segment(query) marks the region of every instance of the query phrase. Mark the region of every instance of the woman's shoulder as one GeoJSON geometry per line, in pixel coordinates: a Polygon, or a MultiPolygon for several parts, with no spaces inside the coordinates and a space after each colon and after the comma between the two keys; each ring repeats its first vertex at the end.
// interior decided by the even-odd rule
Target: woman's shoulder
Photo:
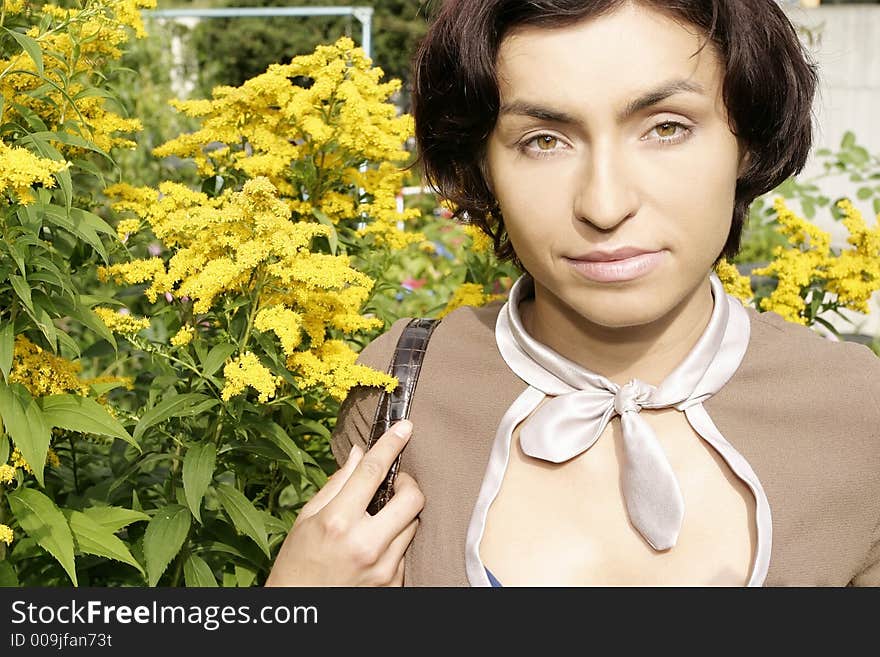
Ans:
{"type": "MultiPolygon", "coordinates": [[[[477,357],[481,354],[491,353],[495,343],[494,333],[497,316],[505,301],[497,300],[482,307],[460,306],[442,318],[430,337],[428,354],[435,355],[441,352],[453,352],[464,358],[477,357]]],[[[405,316],[395,320],[387,330],[370,341],[359,354],[357,362],[375,369],[387,370],[399,339],[408,323],[416,317],[405,316]]]]}
{"type": "Polygon", "coordinates": [[[831,340],[822,336],[812,329],[786,320],[777,313],[770,311],[762,313],[748,307],[751,330],[749,345],[743,365],[745,378],[751,382],[764,381],[769,389],[797,389],[804,398],[823,399],[826,403],[844,398],[850,403],[863,406],[866,413],[880,422],[880,358],[867,346],[856,342],[831,340]]]}
{"type": "MultiPolygon", "coordinates": [[[[751,308],[747,308],[751,323],[752,333],[749,344],[760,350],[765,357],[777,359],[802,359],[801,366],[808,368],[821,368],[850,369],[854,367],[876,375],[880,374],[880,358],[867,346],[858,342],[832,340],[824,337],[811,328],[788,321],[774,311],[759,312],[751,308]]],[[[880,386],[880,382],[875,381],[874,386],[880,386]]]]}

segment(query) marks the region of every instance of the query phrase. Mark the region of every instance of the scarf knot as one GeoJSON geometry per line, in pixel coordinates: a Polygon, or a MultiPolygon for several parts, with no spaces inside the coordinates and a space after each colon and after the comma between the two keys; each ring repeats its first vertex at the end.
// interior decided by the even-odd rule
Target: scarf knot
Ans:
{"type": "Polygon", "coordinates": [[[614,397],[613,402],[614,408],[617,413],[622,416],[625,412],[638,412],[642,409],[642,405],[648,401],[655,387],[638,379],[633,379],[618,390],[614,397]]]}

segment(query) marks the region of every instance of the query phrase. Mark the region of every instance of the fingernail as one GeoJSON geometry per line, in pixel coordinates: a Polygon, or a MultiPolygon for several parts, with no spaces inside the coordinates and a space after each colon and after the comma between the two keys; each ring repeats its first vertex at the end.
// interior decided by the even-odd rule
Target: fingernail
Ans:
{"type": "Polygon", "coordinates": [[[411,433],[413,424],[408,420],[404,419],[395,424],[392,430],[396,435],[402,438],[408,437],[411,433]]]}

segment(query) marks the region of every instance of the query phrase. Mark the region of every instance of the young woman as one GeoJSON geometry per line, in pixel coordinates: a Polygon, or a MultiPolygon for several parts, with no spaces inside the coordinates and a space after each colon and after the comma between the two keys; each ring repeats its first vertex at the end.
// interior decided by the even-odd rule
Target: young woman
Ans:
{"type": "MultiPolygon", "coordinates": [[[[772,313],[759,313],[726,294],[712,268],[720,257],[735,255],[750,201],[801,170],[809,152],[816,73],[787,18],[773,0],[446,0],[415,57],[414,109],[420,153],[429,181],[493,238],[498,257],[513,259],[523,272],[505,301],[448,314],[433,332],[413,402],[411,439],[387,434],[364,456],[380,392],[356,387],[341,407],[331,447],[342,468],[302,511],[277,560],[267,584],[525,585],[880,585],[880,361],[863,345],[831,342],[772,313]],[[364,509],[399,451],[404,450],[394,499],[374,517],[364,509]]],[[[406,317],[362,351],[359,362],[386,371],[406,317]]]]}

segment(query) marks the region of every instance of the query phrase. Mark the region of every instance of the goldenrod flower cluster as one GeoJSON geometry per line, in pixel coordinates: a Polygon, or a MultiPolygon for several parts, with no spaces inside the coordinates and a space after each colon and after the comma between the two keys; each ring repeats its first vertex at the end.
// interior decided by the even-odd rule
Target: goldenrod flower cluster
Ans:
{"type": "Polygon", "coordinates": [[[31,187],[36,184],[40,184],[45,187],[54,187],[56,183],[53,175],[67,167],[67,163],[39,157],[24,148],[9,146],[0,140],[0,194],[9,197],[11,201],[25,205],[33,202],[34,198],[31,187]]]}
{"type": "Polygon", "coordinates": [[[443,317],[461,306],[473,306],[477,307],[485,305],[498,299],[504,299],[506,295],[500,294],[485,294],[483,285],[474,283],[464,283],[456,289],[446,307],[437,315],[438,319],[443,317]]]}
{"type": "Polygon", "coordinates": [[[8,464],[2,464],[0,467],[0,483],[5,484],[10,484],[15,478],[15,468],[8,464]]]}
{"type": "Polygon", "coordinates": [[[270,398],[275,396],[277,386],[284,382],[282,378],[274,376],[270,370],[262,364],[257,356],[251,352],[246,352],[240,356],[230,361],[224,366],[224,377],[226,381],[222,394],[223,400],[228,401],[231,397],[242,393],[247,386],[254,388],[259,393],[258,402],[266,402],[270,398]]]}
{"type": "Polygon", "coordinates": [[[716,266],[715,271],[724,286],[726,292],[734,296],[747,303],[753,301],[754,293],[751,286],[750,277],[741,274],[735,265],[722,258],[716,266]]]}
{"type": "Polygon", "coordinates": [[[10,457],[10,463],[15,468],[19,468],[30,474],[34,474],[31,466],[24,458],[17,446],[13,451],[10,457]]]}
{"type": "Polygon", "coordinates": [[[149,328],[151,322],[146,318],[140,318],[109,308],[101,307],[97,307],[92,310],[110,330],[116,333],[127,335],[135,334],[144,329],[149,328]]]}
{"type": "Polygon", "coordinates": [[[830,247],[830,235],[809,222],[797,216],[787,207],[783,198],[777,197],[774,202],[779,225],[777,230],[787,237],[793,248],[775,247],[774,260],[766,267],[753,270],[752,274],[774,276],[779,280],[776,289],[759,303],[763,311],[775,311],[789,321],[807,325],[806,292],[814,282],[820,284],[823,296],[826,291],[837,295],[837,305],[861,312],[868,312],[868,301],[874,291],[880,289],[880,222],[872,229],[868,229],[858,210],[846,199],[837,204],[845,214],[844,223],[849,232],[848,243],[854,247],[835,254],[830,247]]]}
{"type": "Polygon", "coordinates": [[[89,382],[79,378],[81,365],[46,351],[28,340],[23,334],[15,337],[10,382],[20,383],[35,397],[57,394],[74,393],[72,394],[87,395],[89,388],[89,382]]]}
{"type": "MultiPolygon", "coordinates": [[[[134,142],[118,135],[141,129],[141,121],[123,117],[107,108],[103,95],[89,92],[91,79],[101,83],[100,70],[108,59],[118,59],[122,53],[119,47],[128,40],[130,27],[138,37],[145,36],[139,9],[155,7],[155,0],[87,0],[80,9],[64,8],[51,4],[31,4],[29,13],[36,25],[26,32],[41,48],[44,71],[40,74],[35,63],[26,52],[17,52],[8,59],[0,59],[0,93],[5,98],[13,98],[28,111],[36,113],[49,131],[65,131],[65,124],[75,120],[87,139],[106,152],[113,146],[134,147],[134,142]]],[[[6,105],[4,121],[28,124],[15,107],[6,105]]],[[[79,146],[56,142],[57,149],[69,155],[84,152],[79,146]]],[[[8,2],[4,4],[8,12],[10,6],[8,2]]]]}
{"type": "Polygon", "coordinates": [[[14,537],[12,529],[8,526],[4,524],[0,524],[0,541],[4,542],[7,546],[11,545],[14,537]]]}
{"type": "Polygon", "coordinates": [[[827,264],[825,272],[828,291],[837,295],[839,303],[851,309],[865,313],[869,312],[868,301],[874,292],[880,288],[880,216],[873,229],[868,229],[860,213],[848,199],[842,199],[838,204],[844,215],[843,222],[850,234],[846,240],[853,248],[842,251],[839,256],[827,264]]]}
{"type": "MultiPolygon", "coordinates": [[[[167,264],[159,257],[112,265],[98,270],[99,278],[132,284],[149,281],[146,296],[153,302],[163,293],[191,297],[195,314],[211,311],[222,295],[250,297],[257,310],[254,322],[256,330],[275,333],[287,357],[291,359],[307,334],[314,359],[321,361],[328,327],[348,332],[382,327],[382,320],[362,316],[359,311],[368,298],[374,281],[349,265],[349,257],[310,252],[312,238],[328,234],[330,228],[321,224],[290,221],[291,212],[267,177],[259,177],[246,182],[241,192],[227,191],[214,199],[176,183],[164,182],[158,191],[119,184],[106,190],[109,196],[120,199],[113,205],[116,210],[133,212],[148,223],[172,254],[167,264]]],[[[271,376],[255,357],[242,356],[228,367],[226,398],[239,393],[248,385],[259,390],[264,400],[275,394],[271,376]]],[[[321,377],[307,372],[308,361],[293,360],[288,365],[311,380],[323,380],[336,387],[351,386],[352,377],[329,363],[315,365],[321,377]]],[[[364,371],[357,369],[363,383],[369,378],[364,371]]],[[[356,353],[347,347],[349,357],[354,360],[356,353]]]]}
{"type": "Polygon", "coordinates": [[[397,210],[396,196],[402,186],[403,174],[395,164],[410,158],[403,145],[413,132],[412,116],[398,115],[388,98],[400,89],[401,81],[379,82],[384,74],[347,36],[330,45],[319,45],[313,54],[295,57],[289,64],[277,64],[238,87],[219,86],[212,91],[212,99],[172,101],[177,110],[201,120],[201,129],[174,139],[153,150],[158,157],[174,155],[194,160],[202,176],[237,172],[249,178],[267,177],[277,189],[298,221],[314,222],[319,212],[338,228],[343,223],[361,235],[374,234],[376,242],[397,249],[425,240],[423,234],[403,231],[397,225],[420,216],[419,209],[397,210]],[[362,172],[359,167],[366,162],[379,162],[378,166],[362,172]]]}
{"type": "Polygon", "coordinates": [[[170,343],[174,346],[179,347],[188,345],[191,342],[195,332],[193,327],[189,326],[182,326],[179,330],[170,340],[170,343]]]}
{"type": "Polygon", "coordinates": [[[288,366],[299,372],[305,386],[323,386],[332,397],[341,402],[345,398],[350,388],[356,385],[381,386],[391,393],[399,382],[396,378],[356,363],[357,354],[341,340],[326,340],[318,350],[297,352],[288,359],[288,366]]]}
{"type": "Polygon", "coordinates": [[[3,11],[8,15],[13,15],[21,13],[24,11],[26,5],[24,0],[3,0],[3,11]]]}
{"type": "Polygon", "coordinates": [[[493,252],[494,247],[492,239],[482,230],[478,227],[472,224],[464,224],[462,227],[464,231],[471,239],[472,243],[471,248],[474,253],[480,253],[493,252]]]}

